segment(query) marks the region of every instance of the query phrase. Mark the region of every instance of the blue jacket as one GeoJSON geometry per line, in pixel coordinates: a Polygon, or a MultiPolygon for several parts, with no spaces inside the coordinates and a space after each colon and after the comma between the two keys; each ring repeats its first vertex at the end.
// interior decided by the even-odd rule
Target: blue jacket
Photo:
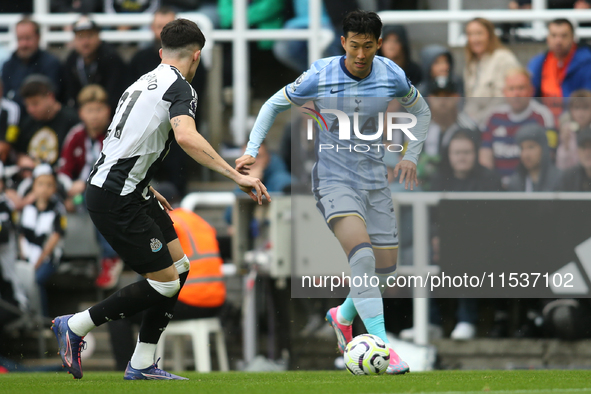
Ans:
{"type": "MultiPolygon", "coordinates": [[[[591,90],[591,48],[584,46],[578,46],[574,55],[568,67],[562,86],[563,97],[569,97],[573,91],[580,89],[587,89],[591,90]]],[[[528,69],[532,75],[532,80],[535,90],[535,97],[541,97],[542,69],[548,52],[547,51],[538,55],[531,59],[528,65],[528,69]]]]}
{"type": "Polygon", "coordinates": [[[10,58],[4,64],[2,70],[2,80],[4,84],[4,96],[18,103],[23,109],[23,103],[19,91],[23,81],[31,74],[41,74],[46,76],[53,82],[56,94],[58,98],[61,86],[61,66],[58,58],[46,51],[39,50],[32,55],[28,62],[23,62],[14,52],[10,58]]]}

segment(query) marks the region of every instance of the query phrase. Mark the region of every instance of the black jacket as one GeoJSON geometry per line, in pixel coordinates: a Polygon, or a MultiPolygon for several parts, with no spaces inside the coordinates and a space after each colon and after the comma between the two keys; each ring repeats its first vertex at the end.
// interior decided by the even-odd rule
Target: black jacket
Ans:
{"type": "Polygon", "coordinates": [[[560,191],[577,192],[587,192],[591,191],[591,178],[587,176],[587,175],[584,169],[580,164],[576,166],[568,169],[563,172],[560,182],[560,191]]]}
{"type": "Polygon", "coordinates": [[[30,75],[35,74],[41,74],[47,76],[53,83],[58,95],[61,88],[61,67],[60,62],[57,57],[46,51],[42,50],[37,50],[27,62],[23,62],[14,52],[10,58],[5,62],[2,68],[2,80],[4,84],[4,96],[16,102],[21,106],[21,110],[25,109],[20,94],[20,89],[24,80],[30,75]]]}
{"type": "Polygon", "coordinates": [[[68,105],[73,107],[76,106],[77,95],[83,87],[89,84],[98,84],[105,88],[108,94],[112,111],[114,112],[119,99],[124,90],[127,88],[129,83],[128,78],[127,67],[114,48],[103,41],[97,50],[97,56],[95,61],[91,67],[87,67],[81,77],[79,70],[82,61],[77,52],[73,51],[68,55],[64,65],[64,102],[68,105]]]}

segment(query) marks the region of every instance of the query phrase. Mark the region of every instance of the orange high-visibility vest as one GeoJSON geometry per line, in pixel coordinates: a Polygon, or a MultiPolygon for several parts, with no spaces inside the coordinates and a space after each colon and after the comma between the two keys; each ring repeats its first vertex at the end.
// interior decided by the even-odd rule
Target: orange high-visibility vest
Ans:
{"type": "Polygon", "coordinates": [[[192,306],[208,308],[221,306],[225,302],[226,290],[221,268],[223,261],[220,255],[215,229],[199,216],[193,212],[180,208],[169,212],[181,245],[190,262],[190,270],[186,281],[178,297],[179,301],[192,306]]]}

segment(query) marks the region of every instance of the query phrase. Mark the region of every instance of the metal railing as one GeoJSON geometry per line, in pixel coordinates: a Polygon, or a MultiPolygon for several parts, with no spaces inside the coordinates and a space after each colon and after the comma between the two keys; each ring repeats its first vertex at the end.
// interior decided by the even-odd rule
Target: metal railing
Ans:
{"type": "MultiPolygon", "coordinates": [[[[331,42],[334,35],[332,30],[320,27],[322,0],[309,0],[309,29],[266,29],[260,30],[247,28],[247,0],[233,0],[233,28],[229,30],[213,29],[213,24],[206,15],[198,13],[180,13],[178,16],[192,20],[199,25],[208,42],[203,51],[203,61],[206,66],[211,66],[211,51],[216,42],[233,42],[233,111],[235,120],[232,131],[235,144],[241,145],[246,142],[249,101],[248,91],[250,79],[248,41],[273,40],[308,40],[308,58],[310,63],[320,58],[323,51],[331,42]]],[[[47,4],[49,0],[35,0],[32,18],[41,25],[42,48],[51,43],[64,43],[72,40],[74,33],[67,31],[51,31],[51,27],[67,28],[78,18],[78,14],[49,14],[47,4]]],[[[146,27],[152,22],[152,16],[147,14],[91,14],[92,19],[100,26],[123,26],[146,27]]],[[[101,39],[110,42],[148,42],[152,40],[152,33],[148,30],[134,30],[128,31],[106,30],[101,32],[101,39]]],[[[0,27],[7,27],[8,31],[0,34],[0,44],[5,43],[11,49],[16,48],[15,23],[23,17],[18,14],[0,14],[0,27]]]]}
{"type": "MultiPolygon", "coordinates": [[[[232,132],[235,145],[245,144],[248,134],[247,125],[249,102],[248,89],[250,80],[248,42],[264,40],[308,40],[308,59],[310,63],[320,58],[323,50],[332,41],[333,35],[332,30],[320,28],[321,0],[309,0],[309,29],[271,29],[259,30],[247,28],[247,0],[234,0],[233,28],[228,30],[214,29],[212,23],[205,15],[197,13],[181,13],[180,16],[194,21],[199,24],[208,41],[203,54],[203,61],[206,66],[211,66],[211,51],[216,42],[233,42],[233,81],[234,92],[232,132]]],[[[560,17],[566,18],[575,22],[591,21],[591,10],[546,10],[546,0],[533,0],[533,10],[462,10],[462,0],[448,0],[448,10],[420,11],[384,11],[379,14],[384,24],[393,23],[411,24],[416,23],[448,23],[448,43],[452,48],[465,44],[465,37],[462,32],[461,24],[481,15],[494,22],[532,22],[532,28],[519,28],[516,33],[541,40],[546,34],[545,22],[560,17]]],[[[74,14],[48,14],[48,0],[35,0],[35,11],[32,18],[41,24],[43,46],[50,43],[63,43],[71,41],[73,33],[65,31],[51,31],[50,27],[63,27],[70,26],[78,16],[74,14]]],[[[149,14],[95,14],[91,17],[101,26],[148,26],[153,18],[149,14]]],[[[100,33],[103,40],[111,42],[149,42],[152,38],[152,33],[148,30],[106,30],[100,33]]],[[[0,15],[0,27],[8,27],[8,32],[0,33],[0,43],[8,44],[11,49],[17,45],[13,26],[22,16],[15,14],[0,15]]],[[[578,28],[577,35],[581,37],[591,37],[591,28],[578,28]]]]}
{"type": "MultiPolygon", "coordinates": [[[[439,273],[439,266],[429,266],[430,241],[429,236],[429,207],[435,206],[443,199],[464,201],[471,200],[591,200],[591,193],[579,192],[536,192],[532,193],[520,192],[413,192],[409,193],[395,193],[393,197],[395,205],[401,205],[412,206],[413,214],[413,266],[398,271],[403,274],[405,270],[413,274],[423,275],[429,272],[433,275],[439,273]]],[[[413,326],[415,330],[415,343],[423,345],[428,344],[429,305],[428,300],[428,289],[424,287],[414,287],[413,292],[413,326]]]]}

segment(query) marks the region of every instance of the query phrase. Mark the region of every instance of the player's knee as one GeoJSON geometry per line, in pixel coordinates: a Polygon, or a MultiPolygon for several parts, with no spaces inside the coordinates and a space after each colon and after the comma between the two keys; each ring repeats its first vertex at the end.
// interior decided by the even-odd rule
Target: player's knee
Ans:
{"type": "Polygon", "coordinates": [[[177,278],[176,280],[165,282],[161,282],[150,279],[147,279],[147,281],[153,289],[157,291],[160,294],[168,298],[174,297],[179,291],[181,287],[180,284],[180,280],[177,278]]]}

